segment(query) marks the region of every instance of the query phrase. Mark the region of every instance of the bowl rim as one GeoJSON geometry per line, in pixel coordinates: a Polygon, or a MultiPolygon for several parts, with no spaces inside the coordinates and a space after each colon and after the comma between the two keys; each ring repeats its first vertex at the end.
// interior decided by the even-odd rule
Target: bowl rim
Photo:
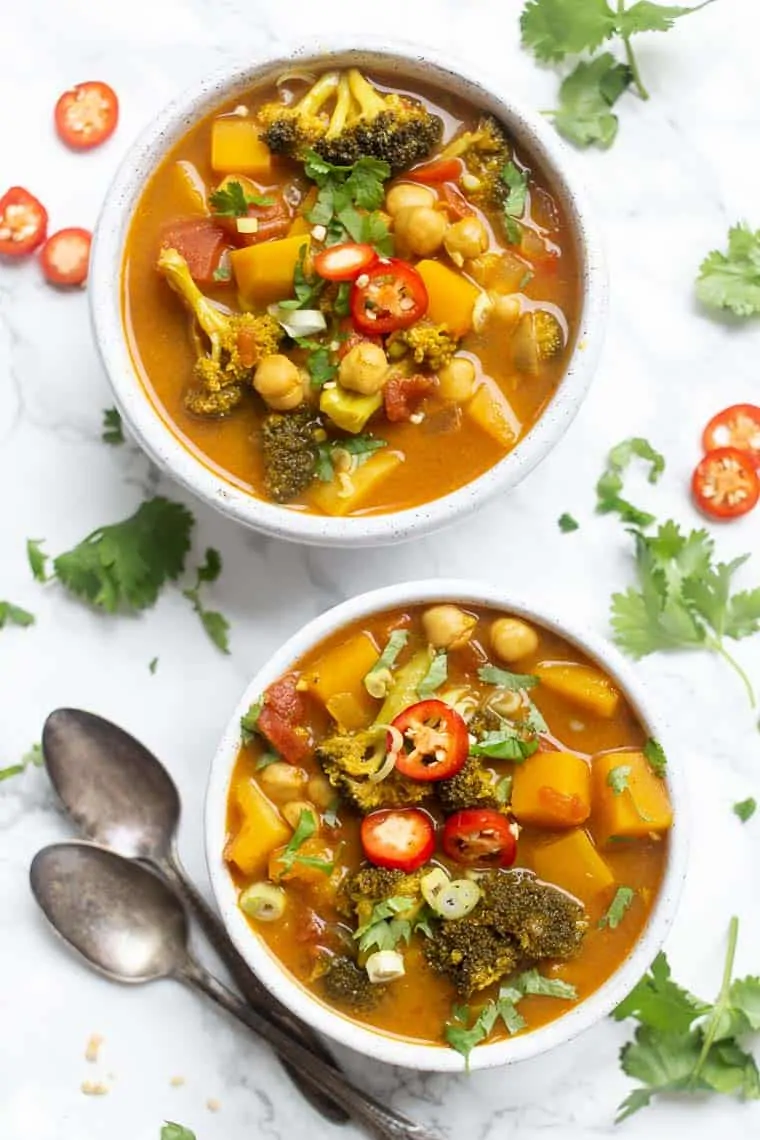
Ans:
{"type": "Polygon", "coordinates": [[[136,139],[118,168],[107,193],[96,226],[91,257],[88,305],[95,339],[117,406],[133,434],[151,459],[197,497],[242,524],[274,537],[309,544],[345,546],[386,544],[424,534],[448,524],[501,492],[516,486],[557,444],[584,402],[601,350],[607,313],[607,276],[600,234],[572,153],[549,124],[512,98],[507,81],[442,52],[401,39],[363,35],[357,48],[357,37],[343,34],[282,41],[277,56],[265,48],[248,56],[244,64],[227,65],[188,87],[170,102],[136,139]],[[564,201],[575,234],[581,265],[581,310],[575,344],[561,383],[536,423],[515,448],[480,476],[446,495],[416,507],[374,515],[336,518],[287,509],[267,502],[229,481],[198,457],[175,432],[164,410],[145,388],[132,358],[122,317],[121,286],[125,240],[143,185],[171,146],[205,114],[238,89],[245,88],[294,65],[327,64],[332,56],[352,57],[356,63],[423,68],[433,83],[446,85],[483,106],[498,104],[497,114],[526,139],[564,201]]]}
{"type": "Polygon", "coordinates": [[[458,579],[426,579],[384,587],[352,597],[311,620],[288,639],[258,671],[244,691],[223,734],[211,764],[205,803],[205,852],[212,889],[228,934],[251,969],[276,998],[314,1029],[369,1058],[421,1071],[462,1072],[463,1064],[459,1054],[444,1047],[417,1043],[365,1027],[324,1005],[292,977],[253,931],[237,906],[237,892],[222,856],[226,838],[226,802],[240,739],[240,718],[259,694],[301,656],[338,629],[377,612],[403,605],[448,601],[499,608],[536,622],[576,645],[615,679],[650,735],[661,742],[668,757],[668,785],[675,811],[667,864],[661,888],[646,927],[626,959],[595,992],[551,1023],[514,1038],[478,1047],[471,1055],[471,1069],[485,1069],[533,1058],[576,1037],[609,1014],[643,976],[661,947],[676,915],[687,866],[689,821],[684,771],[669,728],[648,689],[642,685],[633,668],[609,642],[556,614],[537,600],[488,583],[458,579]]]}

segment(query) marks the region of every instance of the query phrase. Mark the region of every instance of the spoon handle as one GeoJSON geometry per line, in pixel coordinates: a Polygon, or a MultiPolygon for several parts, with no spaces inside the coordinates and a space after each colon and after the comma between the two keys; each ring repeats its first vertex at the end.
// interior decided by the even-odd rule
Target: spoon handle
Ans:
{"type": "MultiPolygon", "coordinates": [[[[225,965],[248,1002],[260,1015],[275,1023],[291,1037],[299,1040],[304,1046],[334,1068],[336,1063],[318,1035],[281,1005],[256,977],[236,949],[219,918],[200,893],[185,871],[175,850],[160,862],[160,869],[192,909],[209,941],[225,965]]],[[[342,1124],[348,1120],[347,1112],[327,1096],[320,1086],[304,1080],[299,1070],[282,1057],[283,1064],[292,1081],[315,1109],[332,1122],[342,1124]]]]}
{"type": "Polygon", "coordinates": [[[331,1096],[349,1112],[356,1122],[363,1124],[370,1134],[382,1140],[441,1140],[437,1134],[401,1115],[397,1114],[351,1084],[343,1073],[325,1062],[293,1038],[288,1033],[243,1002],[225,986],[194,961],[189,959],[175,976],[195,990],[201,992],[271,1045],[281,1057],[286,1057],[306,1081],[329,1092],[331,1096]]]}

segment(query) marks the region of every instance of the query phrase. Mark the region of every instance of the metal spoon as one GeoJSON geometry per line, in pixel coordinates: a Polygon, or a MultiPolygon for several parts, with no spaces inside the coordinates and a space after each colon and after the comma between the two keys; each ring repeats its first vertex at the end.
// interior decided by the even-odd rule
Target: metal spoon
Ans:
{"type": "Polygon", "coordinates": [[[204,970],[188,953],[188,922],[181,900],[162,878],[136,862],[89,843],[71,842],[52,845],[36,854],[30,870],[31,887],[38,904],[61,937],[94,967],[112,980],[134,983],[173,978],[203,993],[273,1046],[310,1084],[324,1086],[331,1096],[380,1140],[438,1140],[430,1130],[386,1108],[353,1085],[343,1075],[245,1003],[204,970]]]}
{"type": "MultiPolygon", "coordinates": [[[[176,832],[180,815],[180,799],[176,785],[162,764],[144,745],[114,723],[82,710],[60,709],[49,714],[42,733],[42,747],[49,776],[69,815],[85,837],[124,856],[144,860],[165,875],[193,910],[204,932],[252,1007],[334,1067],[336,1062],[316,1034],[280,1004],[254,975],[235,948],[221,922],[183,870],[176,849],[176,832]]],[[[345,1123],[349,1117],[322,1091],[284,1064],[293,1082],[319,1112],[335,1123],[345,1123]]]]}

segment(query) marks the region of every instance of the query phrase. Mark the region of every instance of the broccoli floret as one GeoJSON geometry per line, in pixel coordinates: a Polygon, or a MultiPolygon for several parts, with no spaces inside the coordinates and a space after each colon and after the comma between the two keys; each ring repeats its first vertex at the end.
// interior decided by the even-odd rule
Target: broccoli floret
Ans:
{"type": "Polygon", "coordinates": [[[394,332],[388,339],[386,348],[390,360],[400,359],[410,352],[414,363],[435,372],[449,364],[457,349],[458,341],[449,331],[446,325],[423,320],[407,329],[394,332]]]}
{"type": "Polygon", "coordinates": [[[442,120],[425,109],[423,104],[407,96],[380,94],[356,68],[344,73],[332,72],[322,76],[300,101],[290,108],[278,103],[265,105],[258,114],[263,139],[274,153],[302,160],[311,148],[332,164],[351,165],[364,156],[386,160],[394,173],[404,170],[429,154],[439,142],[442,134],[442,120]],[[326,106],[334,100],[332,109],[329,113],[326,106]]]}
{"type": "Polygon", "coordinates": [[[469,998],[474,991],[480,990],[514,971],[519,961],[519,951],[516,943],[511,938],[502,936],[487,925],[478,925],[468,916],[467,918],[441,922],[432,937],[425,940],[423,948],[427,963],[435,973],[447,975],[462,997],[469,998]]]}
{"type": "Polygon", "coordinates": [[[519,371],[533,375],[537,374],[542,364],[556,355],[563,349],[565,340],[563,331],[558,319],[549,311],[542,308],[522,314],[513,335],[512,349],[515,365],[519,371]]]}
{"type": "Polygon", "coordinates": [[[540,360],[544,361],[554,356],[561,351],[564,345],[564,335],[561,327],[556,317],[549,311],[540,309],[533,312],[533,326],[540,360]]]}
{"type": "Polygon", "coordinates": [[[504,129],[493,116],[483,115],[474,131],[466,131],[456,137],[442,153],[441,158],[461,157],[469,176],[463,183],[470,201],[484,208],[500,208],[508,195],[508,188],[502,177],[502,171],[511,158],[511,149],[504,129]]]}
{"type": "Polygon", "coordinates": [[[482,767],[477,758],[469,756],[463,767],[455,776],[436,782],[435,787],[437,797],[444,811],[450,813],[470,808],[489,808],[498,809],[500,805],[495,793],[495,787],[491,773],[482,767]]]}
{"type": "Polygon", "coordinates": [[[276,502],[286,502],[292,500],[312,482],[316,469],[319,439],[324,437],[324,431],[319,420],[309,408],[300,408],[290,413],[271,413],[264,419],[261,430],[261,440],[264,464],[264,483],[268,496],[276,502]]]}
{"type": "Polygon", "coordinates": [[[226,414],[241,402],[246,386],[251,383],[254,369],[265,356],[276,353],[284,334],[278,323],[270,315],[258,316],[249,313],[237,314],[224,313],[198,289],[184,257],[176,249],[166,248],[161,251],[156,268],[180,297],[194,317],[198,327],[208,342],[207,347],[199,333],[196,339],[199,353],[194,369],[195,386],[186,394],[186,407],[198,415],[217,416],[226,414]]]}
{"type": "Polygon", "coordinates": [[[559,888],[538,880],[533,872],[524,870],[490,872],[478,881],[484,897],[474,913],[479,915],[481,921],[486,920],[500,936],[514,938],[525,958],[535,961],[547,958],[570,958],[578,951],[588,927],[588,921],[584,908],[571,896],[559,888]]]}
{"type": "Polygon", "coordinates": [[[331,960],[322,978],[322,982],[326,996],[331,1000],[338,1002],[353,1010],[366,1011],[374,1007],[385,991],[385,987],[371,983],[366,972],[359,967],[352,959],[346,956],[339,956],[331,960]]]}
{"type": "Polygon", "coordinates": [[[369,921],[374,906],[386,899],[393,897],[409,898],[410,911],[419,909],[422,904],[420,885],[422,873],[406,874],[400,871],[368,866],[364,866],[347,878],[341,886],[339,896],[339,905],[344,914],[357,920],[359,927],[369,921]]]}
{"type": "Polygon", "coordinates": [[[384,736],[370,730],[351,735],[339,734],[321,742],[315,754],[331,784],[362,814],[382,808],[410,806],[422,802],[432,794],[429,786],[424,783],[407,779],[394,772],[386,778],[376,783],[370,782],[369,776],[378,770],[384,759],[384,736]]]}

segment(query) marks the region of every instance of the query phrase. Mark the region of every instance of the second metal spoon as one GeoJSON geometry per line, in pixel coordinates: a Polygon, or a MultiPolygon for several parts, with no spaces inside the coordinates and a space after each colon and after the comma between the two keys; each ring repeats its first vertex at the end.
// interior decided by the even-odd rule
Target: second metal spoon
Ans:
{"type": "MultiPolygon", "coordinates": [[[[301,1041],[324,1061],[338,1067],[318,1035],[281,1005],[253,974],[232,943],[220,920],[185,873],[177,854],[175,837],[180,815],[180,800],[177,788],[164,766],[141,742],[110,721],[80,709],[58,709],[47,716],[42,735],[42,747],[49,776],[69,815],[85,837],[127,857],[144,860],[160,871],[180,893],[193,910],[211,944],[227,966],[238,987],[255,1010],[301,1041]]],[[[290,1077],[316,1109],[335,1123],[345,1123],[348,1115],[326,1095],[285,1063],[290,1077]]]]}

